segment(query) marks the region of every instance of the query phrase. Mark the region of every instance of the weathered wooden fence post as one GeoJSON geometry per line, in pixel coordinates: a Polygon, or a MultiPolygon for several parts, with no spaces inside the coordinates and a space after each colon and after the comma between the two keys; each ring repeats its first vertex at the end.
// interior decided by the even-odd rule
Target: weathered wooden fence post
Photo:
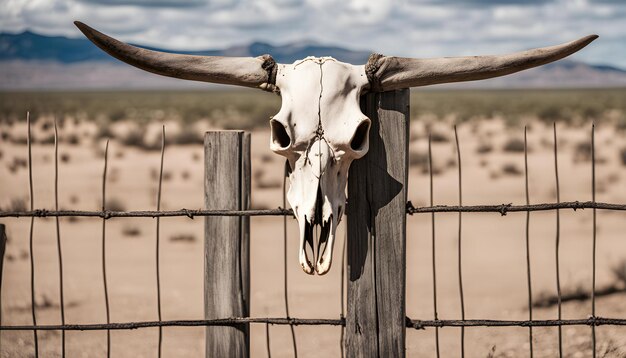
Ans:
{"type": "MultiPolygon", "coordinates": [[[[204,298],[206,319],[211,319],[249,316],[250,299],[249,239],[249,217],[212,217],[205,217],[204,259],[205,265],[204,298]]],[[[206,132],[204,141],[205,159],[205,209],[240,210],[248,209],[250,205],[250,134],[239,131],[206,132]]],[[[206,327],[206,357],[249,357],[249,323],[233,327],[206,327]]]]}
{"type": "Polygon", "coordinates": [[[368,154],[351,165],[348,182],[348,256],[347,308],[346,327],[346,356],[351,357],[403,357],[405,352],[406,210],[408,171],[409,115],[409,89],[389,92],[369,94],[360,99],[362,110],[372,121],[368,154]]]}

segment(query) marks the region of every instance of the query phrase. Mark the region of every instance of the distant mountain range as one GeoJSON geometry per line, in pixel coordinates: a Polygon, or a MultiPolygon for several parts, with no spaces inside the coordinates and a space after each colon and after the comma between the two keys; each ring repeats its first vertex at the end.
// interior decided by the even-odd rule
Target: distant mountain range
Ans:
{"type": "MultiPolygon", "coordinates": [[[[178,80],[147,73],[120,62],[106,54],[85,38],[71,38],[56,36],[46,36],[27,31],[19,34],[0,33],[0,89],[164,89],[215,88],[215,85],[178,80]]],[[[460,84],[450,84],[443,87],[466,88],[517,88],[626,87],[626,71],[612,66],[587,64],[570,60],[563,60],[539,68],[522,72],[514,75],[483,81],[460,84]]],[[[220,49],[197,51],[173,51],[143,46],[154,50],[199,55],[238,56],[257,56],[268,53],[272,55],[277,62],[290,63],[308,56],[331,56],[341,61],[357,64],[364,64],[372,51],[356,51],[335,46],[330,46],[309,41],[276,46],[260,42],[220,49]]]]}

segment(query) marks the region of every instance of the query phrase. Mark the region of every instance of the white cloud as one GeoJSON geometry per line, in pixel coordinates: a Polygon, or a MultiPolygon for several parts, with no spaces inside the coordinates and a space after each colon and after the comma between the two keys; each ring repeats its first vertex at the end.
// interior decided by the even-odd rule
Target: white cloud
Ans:
{"type": "Polygon", "coordinates": [[[428,57],[510,52],[567,41],[591,33],[598,33],[602,37],[576,56],[577,59],[614,64],[626,67],[626,2],[619,0],[412,0],[184,0],[115,0],[116,5],[104,0],[5,0],[0,10],[0,31],[18,32],[28,29],[46,34],[81,36],[72,24],[73,20],[80,20],[123,40],[142,44],[180,49],[201,49],[231,46],[258,40],[276,44],[306,39],[358,49],[367,49],[388,54],[421,57],[428,57]]]}

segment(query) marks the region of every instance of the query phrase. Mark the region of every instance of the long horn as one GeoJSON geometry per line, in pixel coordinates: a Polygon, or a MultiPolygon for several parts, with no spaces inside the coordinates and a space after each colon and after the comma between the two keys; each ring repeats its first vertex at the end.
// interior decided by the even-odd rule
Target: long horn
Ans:
{"type": "Polygon", "coordinates": [[[275,62],[269,54],[258,57],[235,57],[201,56],[174,54],[155,51],[140,48],[121,42],[102,33],[78,21],[73,22],[88,39],[108,54],[122,61],[139,68],[156,74],[183,79],[258,88],[273,91],[277,67],[275,62]]]}
{"type": "Polygon", "coordinates": [[[577,40],[556,46],[541,48],[510,54],[495,56],[483,56],[448,58],[418,59],[411,58],[391,57],[375,54],[371,55],[366,66],[366,71],[370,84],[370,90],[375,92],[444,83],[479,80],[506,75],[559,60],[580,50],[597,38],[597,35],[590,35],[577,40]]]}

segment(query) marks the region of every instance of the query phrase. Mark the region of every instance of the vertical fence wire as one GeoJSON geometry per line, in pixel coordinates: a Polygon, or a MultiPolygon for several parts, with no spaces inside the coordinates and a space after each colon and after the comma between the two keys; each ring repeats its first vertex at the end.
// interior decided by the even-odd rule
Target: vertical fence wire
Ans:
{"type": "MultiPolygon", "coordinates": [[[[284,267],[284,298],[286,318],[290,318],[289,308],[288,291],[288,281],[287,250],[288,239],[287,224],[287,216],[283,216],[283,231],[284,267]]],[[[286,206],[286,181],[288,174],[290,171],[289,162],[285,160],[285,169],[283,178],[282,193],[282,203],[284,209],[286,206]]],[[[290,325],[290,329],[292,341],[294,357],[298,357],[297,345],[294,326],[290,325]]]]}
{"type": "MultiPolygon", "coordinates": [[[[157,297],[157,304],[158,320],[162,321],[161,293],[160,266],[160,217],[156,217],[156,240],[155,244],[156,248],[156,275],[157,297]]],[[[159,177],[157,195],[157,211],[160,211],[161,203],[162,184],[164,161],[165,139],[165,127],[163,124],[162,130],[159,177]]],[[[162,357],[162,327],[160,326],[158,330],[158,357],[162,357]]]]}
{"type": "MultiPolygon", "coordinates": [[[[462,212],[458,212],[458,217],[458,264],[458,277],[460,301],[461,319],[465,321],[465,313],[464,296],[462,276],[462,212]]],[[[457,130],[457,126],[455,124],[454,130],[456,146],[458,170],[458,184],[459,206],[462,206],[462,175],[461,154],[457,130]]],[[[461,357],[465,358],[465,327],[461,327],[461,357]]]]}
{"type": "MultiPolygon", "coordinates": [[[[556,274],[557,304],[558,320],[562,320],[562,302],[560,278],[560,209],[556,209],[556,231],[555,246],[556,274]]],[[[554,163],[556,187],[556,197],[557,203],[560,203],[560,190],[558,166],[558,151],[557,136],[556,121],[553,124],[554,148],[554,163]]],[[[562,325],[557,326],[558,332],[558,341],[559,357],[563,358],[562,335],[562,325]]]]}
{"type": "MultiPolygon", "coordinates": [[[[595,301],[596,279],[596,241],[597,231],[596,212],[596,208],[594,207],[592,212],[593,216],[592,251],[592,278],[591,301],[591,306],[592,316],[595,320],[596,315],[595,310],[595,301]]],[[[595,156],[595,124],[592,124],[591,135],[591,149],[592,171],[592,201],[595,205],[596,199],[596,179],[595,156]]],[[[595,323],[591,325],[592,335],[592,341],[593,357],[596,358],[596,334],[595,323]]]]}
{"type": "MultiPolygon", "coordinates": [[[[30,222],[29,239],[30,272],[31,304],[31,310],[33,325],[37,326],[36,315],[35,284],[35,273],[33,245],[34,241],[33,233],[34,229],[34,217],[32,217],[30,222]]],[[[32,151],[31,128],[30,112],[27,112],[27,135],[28,157],[29,188],[30,202],[30,211],[34,210],[34,199],[32,167],[32,151]]],[[[39,351],[37,330],[33,330],[34,338],[34,347],[35,357],[38,357],[39,351]]]]}
{"type": "MultiPolygon", "coordinates": [[[[107,283],[106,266],[106,218],[102,218],[102,245],[101,249],[102,259],[102,270],[104,294],[105,301],[106,315],[106,321],[108,325],[110,322],[110,311],[108,293],[107,283]]],[[[108,154],[109,140],[107,140],[106,143],[104,155],[104,166],[102,180],[102,211],[106,211],[106,183],[108,159],[108,154]]],[[[107,357],[110,357],[110,331],[111,330],[107,329],[107,357]]]]}
{"type": "MultiPolygon", "coordinates": [[[[344,240],[342,249],[342,253],[340,281],[340,319],[343,321],[345,318],[345,311],[344,304],[345,290],[344,292],[346,263],[345,261],[346,257],[347,235],[347,227],[344,233],[344,240]]],[[[344,358],[345,354],[344,349],[344,343],[345,325],[341,325],[340,338],[340,349],[341,357],[344,358]]]]}
{"type": "MultiPolygon", "coordinates": [[[[432,235],[431,239],[432,251],[432,265],[433,287],[433,298],[434,320],[438,321],[437,296],[436,264],[435,222],[435,214],[434,211],[431,215],[431,229],[432,235]]],[[[429,171],[430,205],[432,208],[434,202],[433,187],[433,174],[432,151],[432,134],[429,134],[428,143],[428,153],[429,171]]],[[[439,332],[439,328],[435,326],[435,334],[436,356],[440,358],[439,332]]]]}
{"type": "Polygon", "coordinates": [[[269,327],[269,323],[267,323],[265,324],[266,342],[266,350],[268,358],[271,358],[270,340],[269,327]]]}
{"type": "MultiPolygon", "coordinates": [[[[62,252],[59,217],[57,215],[56,220],[56,232],[57,246],[59,270],[60,304],[61,325],[65,325],[64,295],[63,272],[63,265],[62,252]]],[[[59,211],[58,186],[58,130],[56,116],[54,122],[54,153],[55,157],[54,164],[55,168],[54,175],[54,188],[55,210],[59,211]]],[[[66,344],[66,337],[65,330],[61,330],[61,356],[65,358],[66,344]]]]}
{"type": "MultiPolygon", "coordinates": [[[[529,231],[530,223],[530,211],[526,211],[525,241],[526,249],[526,262],[527,274],[528,296],[528,303],[529,319],[531,322],[533,318],[532,305],[532,288],[531,277],[530,254],[530,235],[529,231]]],[[[529,198],[528,169],[528,155],[527,132],[527,125],[524,128],[524,150],[525,182],[525,189],[526,205],[530,205],[529,198]]],[[[531,358],[533,357],[533,341],[532,326],[529,326],[529,353],[531,358]]]]}

